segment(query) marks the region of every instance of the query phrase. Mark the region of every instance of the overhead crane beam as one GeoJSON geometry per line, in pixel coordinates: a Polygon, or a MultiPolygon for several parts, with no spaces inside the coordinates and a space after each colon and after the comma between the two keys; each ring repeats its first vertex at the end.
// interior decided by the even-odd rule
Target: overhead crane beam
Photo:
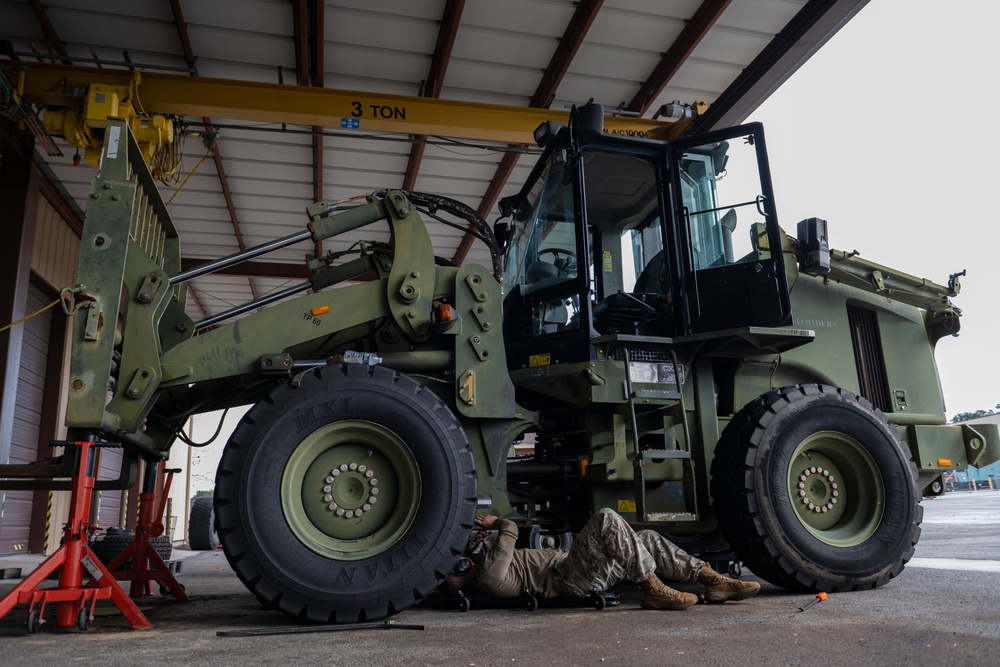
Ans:
{"type": "MultiPolygon", "coordinates": [[[[533,131],[546,120],[568,121],[568,111],[548,110],[429,98],[200,77],[194,78],[156,72],[135,73],[125,70],[31,63],[26,65],[24,95],[27,100],[55,107],[75,107],[80,105],[79,91],[93,84],[128,87],[136,80],[137,99],[143,111],[153,114],[214,117],[259,122],[285,123],[339,128],[365,133],[380,132],[431,135],[469,140],[511,143],[533,143],[533,131]]],[[[606,132],[659,139],[667,138],[673,123],[623,116],[608,116],[605,121],[606,132]]]]}

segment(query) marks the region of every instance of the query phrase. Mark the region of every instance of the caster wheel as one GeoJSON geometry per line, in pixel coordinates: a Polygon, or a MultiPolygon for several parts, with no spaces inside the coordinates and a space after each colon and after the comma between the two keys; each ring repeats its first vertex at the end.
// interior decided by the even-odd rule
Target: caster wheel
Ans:
{"type": "Polygon", "coordinates": [[[462,596],[458,601],[458,610],[463,613],[469,611],[471,607],[471,604],[469,598],[462,596]]]}
{"type": "Polygon", "coordinates": [[[527,611],[535,611],[538,607],[538,602],[537,598],[533,596],[528,596],[526,606],[527,611]]]}
{"type": "Polygon", "coordinates": [[[606,606],[606,599],[601,595],[595,596],[594,605],[595,609],[599,611],[604,609],[606,606]]]}
{"type": "Polygon", "coordinates": [[[27,619],[27,634],[33,634],[37,633],[40,623],[40,619],[39,612],[36,610],[30,612],[27,619]]]}
{"type": "Polygon", "coordinates": [[[81,608],[78,614],[77,619],[77,627],[80,631],[84,631],[88,630],[91,620],[86,608],[81,608]]]}

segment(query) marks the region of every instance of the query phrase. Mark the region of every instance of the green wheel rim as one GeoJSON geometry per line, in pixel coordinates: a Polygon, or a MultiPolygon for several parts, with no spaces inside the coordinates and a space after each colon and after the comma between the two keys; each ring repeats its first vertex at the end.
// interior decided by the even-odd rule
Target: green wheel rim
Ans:
{"type": "Polygon", "coordinates": [[[804,439],[794,451],[787,472],[787,488],[794,511],[801,524],[816,538],[827,544],[838,547],[848,547],[860,544],[873,535],[882,518],[885,507],[885,487],[877,464],[861,443],[844,433],[833,431],[820,431],[804,439]]]}
{"type": "Polygon", "coordinates": [[[420,473],[415,459],[403,440],[391,430],[375,423],[362,421],[344,421],[329,424],[313,432],[300,442],[290,456],[282,476],[281,493],[283,515],[292,531],[303,544],[320,555],[339,560],[361,560],[381,553],[398,541],[410,526],[417,512],[421,489],[420,473]]]}

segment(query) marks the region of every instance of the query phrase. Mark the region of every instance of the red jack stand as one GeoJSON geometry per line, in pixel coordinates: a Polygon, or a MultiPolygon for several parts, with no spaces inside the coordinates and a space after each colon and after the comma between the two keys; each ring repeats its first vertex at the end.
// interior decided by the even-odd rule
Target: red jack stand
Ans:
{"type": "Polygon", "coordinates": [[[72,480],[70,517],[65,527],[62,545],[24,580],[0,600],[0,619],[18,604],[30,604],[27,627],[29,633],[34,633],[43,622],[45,606],[49,603],[57,604],[56,628],[67,628],[75,626],[85,631],[89,626],[97,600],[111,599],[134,629],[148,629],[154,627],[123,590],[109,570],[100,561],[87,544],[88,513],[96,475],[94,468],[96,447],[103,446],[91,440],[61,443],[66,447],[66,457],[71,455],[71,446],[78,449],[77,471],[72,480]],[[61,566],[58,585],[50,588],[39,588],[49,575],[61,566]],[[88,586],[83,585],[84,568],[93,580],[88,586]]]}
{"type": "Polygon", "coordinates": [[[156,499],[156,481],[158,465],[154,462],[146,461],[142,491],[139,502],[139,519],[135,531],[135,540],[109,564],[108,568],[119,581],[131,581],[130,598],[139,598],[152,594],[152,581],[159,583],[161,592],[172,596],[183,603],[191,600],[154,547],[150,540],[163,534],[165,530],[163,517],[173,474],[179,470],[169,469],[158,505],[156,499]],[[131,556],[131,570],[119,570],[131,556]]]}

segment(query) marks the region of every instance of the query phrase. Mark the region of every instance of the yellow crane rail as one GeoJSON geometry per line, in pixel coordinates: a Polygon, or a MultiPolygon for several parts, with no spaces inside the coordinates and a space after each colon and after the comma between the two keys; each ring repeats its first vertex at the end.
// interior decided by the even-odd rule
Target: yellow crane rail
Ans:
{"type": "MultiPolygon", "coordinates": [[[[53,108],[79,108],[90,86],[95,85],[131,88],[135,94],[134,106],[139,111],[151,114],[191,116],[329,127],[364,133],[382,132],[444,136],[459,139],[513,143],[533,143],[533,131],[546,120],[568,121],[568,111],[540,109],[366,92],[168,74],[65,65],[26,63],[23,79],[23,95],[26,100],[53,108]]],[[[610,115],[605,118],[606,132],[657,139],[667,139],[673,122],[610,115]]]]}

